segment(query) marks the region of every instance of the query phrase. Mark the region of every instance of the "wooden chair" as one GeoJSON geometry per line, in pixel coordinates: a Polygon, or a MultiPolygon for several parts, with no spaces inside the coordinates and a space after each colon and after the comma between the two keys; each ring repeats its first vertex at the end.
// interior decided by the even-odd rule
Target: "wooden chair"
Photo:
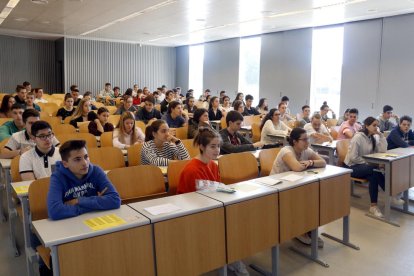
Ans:
{"type": "Polygon", "coordinates": [[[144,122],[142,121],[135,121],[135,126],[141,129],[144,134],[145,134],[146,126],[144,122]]]}
{"type": "Polygon", "coordinates": [[[89,129],[88,128],[90,121],[87,121],[83,122],[79,122],[78,121],[77,126],[79,130],[79,133],[89,133],[89,129]]]}
{"type": "Polygon", "coordinates": [[[55,134],[55,135],[68,134],[75,134],[76,132],[76,128],[73,126],[69,124],[60,124],[58,125],[54,125],[56,126],[52,127],[53,131],[55,134]]]}
{"type": "Polygon", "coordinates": [[[57,117],[53,117],[45,115],[41,116],[43,115],[41,113],[40,119],[45,121],[49,123],[51,126],[53,130],[57,127],[57,126],[62,125],[62,121],[57,117]]]}
{"type": "Polygon", "coordinates": [[[291,120],[286,123],[288,127],[293,129],[294,128],[296,127],[297,123],[297,121],[295,120],[291,120]]]}
{"type": "Polygon", "coordinates": [[[101,147],[113,147],[113,132],[105,132],[101,134],[100,139],[100,143],[101,147]]]}
{"type": "Polygon", "coordinates": [[[272,170],[273,164],[281,148],[273,148],[269,149],[266,149],[262,150],[259,154],[260,168],[261,168],[260,172],[260,176],[268,176],[272,170]]]}
{"type": "MultiPolygon", "coordinates": [[[[32,221],[44,219],[48,219],[47,204],[47,196],[50,184],[50,177],[34,180],[29,187],[28,194],[30,205],[30,211],[31,217],[30,215],[32,221]]],[[[51,269],[50,256],[50,249],[41,245],[36,247],[37,252],[44,262],[49,269],[51,269]]]]}
{"type": "Polygon", "coordinates": [[[178,160],[180,161],[171,162],[169,163],[167,172],[168,182],[168,195],[175,195],[178,186],[181,173],[184,168],[191,160],[178,160]]]}
{"type": "Polygon", "coordinates": [[[176,138],[183,140],[188,138],[188,127],[186,126],[178,128],[174,129],[176,130],[176,138]]]}
{"type": "Polygon", "coordinates": [[[161,108],[160,104],[156,104],[154,108],[159,111],[161,110],[161,108]]]}
{"type": "Polygon", "coordinates": [[[11,161],[10,169],[11,179],[12,182],[17,182],[22,181],[19,171],[19,169],[20,155],[16,155],[11,161]]]}
{"type": "Polygon", "coordinates": [[[115,106],[106,106],[106,107],[111,115],[112,115],[117,111],[117,107],[115,106]]]}
{"type": "MultiPolygon", "coordinates": [[[[337,166],[343,166],[346,155],[347,154],[350,143],[350,139],[343,139],[345,140],[341,140],[337,141],[336,146],[336,150],[338,155],[338,159],[337,166]]],[[[360,196],[354,193],[354,184],[358,182],[359,183],[368,183],[367,179],[351,177],[351,196],[355,197],[360,198],[360,196]]]]}
{"type": "Polygon", "coordinates": [[[121,197],[122,203],[129,203],[167,195],[166,194],[164,178],[161,169],[153,165],[139,165],[141,166],[136,166],[114,169],[108,172],[107,176],[113,184],[121,197]]]}
{"type": "Polygon", "coordinates": [[[108,119],[108,122],[112,124],[115,127],[117,127],[119,123],[120,119],[120,115],[110,115],[108,119]]]}
{"type": "Polygon", "coordinates": [[[7,138],[3,140],[0,142],[0,152],[8,142],[9,140],[9,138],[7,138]]]}
{"type": "Polygon", "coordinates": [[[141,165],[141,156],[142,144],[135,144],[127,149],[128,165],[129,166],[134,166],[141,165]]]}
{"type": "Polygon", "coordinates": [[[337,123],[338,120],[336,119],[328,119],[326,123],[326,124],[328,128],[335,127],[337,123]]]}
{"type": "Polygon", "coordinates": [[[105,171],[114,169],[119,168],[125,167],[125,161],[124,156],[121,150],[121,149],[114,147],[102,147],[100,148],[92,148],[88,149],[89,159],[92,164],[100,166],[105,171]]]}
{"type": "Polygon", "coordinates": [[[11,121],[14,119],[10,118],[0,118],[0,126],[7,122],[7,121],[11,121]]]}
{"type": "Polygon", "coordinates": [[[85,140],[86,142],[86,146],[89,148],[97,147],[97,141],[94,135],[93,135],[89,133],[73,133],[65,134],[61,133],[63,134],[56,135],[56,137],[60,142],[62,144],[70,140],[85,140]]]}
{"type": "Polygon", "coordinates": [[[261,135],[260,124],[256,123],[254,123],[250,126],[252,127],[251,132],[252,130],[252,141],[253,143],[258,142],[261,140],[261,135]]]}
{"type": "Polygon", "coordinates": [[[257,161],[253,154],[249,152],[243,152],[241,153],[235,153],[222,156],[218,159],[221,181],[226,184],[231,184],[259,177],[258,176],[258,168],[257,161]]]}
{"type": "Polygon", "coordinates": [[[60,107],[55,103],[45,103],[46,106],[42,107],[41,106],[41,111],[48,114],[50,116],[56,116],[57,112],[60,107]]]}
{"type": "Polygon", "coordinates": [[[71,119],[72,121],[72,116],[68,116],[70,117],[66,117],[63,121],[64,124],[70,124],[71,119]]]}
{"type": "Polygon", "coordinates": [[[227,128],[227,125],[225,117],[222,117],[220,121],[221,129],[227,128]]]}
{"type": "Polygon", "coordinates": [[[58,99],[62,101],[64,100],[65,94],[57,93],[53,94],[51,94],[50,97],[53,98],[58,99]]]}
{"type": "Polygon", "coordinates": [[[190,158],[194,158],[196,156],[200,153],[199,148],[194,146],[193,143],[194,139],[185,139],[180,142],[182,142],[184,146],[187,150],[189,152],[190,158]]]}

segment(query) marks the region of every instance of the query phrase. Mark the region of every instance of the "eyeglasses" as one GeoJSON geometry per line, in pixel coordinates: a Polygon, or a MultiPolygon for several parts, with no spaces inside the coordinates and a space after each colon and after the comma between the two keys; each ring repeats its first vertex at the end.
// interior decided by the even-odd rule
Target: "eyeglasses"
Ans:
{"type": "Polygon", "coordinates": [[[54,137],[54,133],[53,132],[45,135],[34,136],[37,138],[42,139],[40,140],[45,140],[50,139],[54,137]]]}
{"type": "Polygon", "coordinates": [[[278,113],[274,113],[274,116],[280,116],[282,114],[278,113]]]}

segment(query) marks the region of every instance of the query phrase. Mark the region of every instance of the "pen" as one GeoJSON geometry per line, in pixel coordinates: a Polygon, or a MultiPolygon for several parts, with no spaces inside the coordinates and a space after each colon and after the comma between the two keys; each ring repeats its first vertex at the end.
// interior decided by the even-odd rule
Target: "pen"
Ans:
{"type": "Polygon", "coordinates": [[[99,193],[100,197],[101,196],[107,191],[108,187],[106,187],[100,192],[99,193]]]}
{"type": "Polygon", "coordinates": [[[309,173],[318,174],[318,172],[316,171],[310,170],[306,171],[309,173]]]}

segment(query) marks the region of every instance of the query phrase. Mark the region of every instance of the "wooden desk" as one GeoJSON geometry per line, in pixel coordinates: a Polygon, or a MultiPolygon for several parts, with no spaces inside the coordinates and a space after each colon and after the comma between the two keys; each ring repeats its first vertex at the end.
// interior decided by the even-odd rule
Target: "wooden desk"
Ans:
{"type": "Polygon", "coordinates": [[[0,163],[1,169],[0,171],[1,173],[0,177],[2,181],[0,187],[0,217],[2,222],[4,222],[7,220],[6,217],[5,210],[3,210],[3,203],[1,202],[4,197],[3,194],[6,189],[6,166],[9,170],[11,161],[10,159],[0,159],[0,163]]]}
{"type": "Polygon", "coordinates": [[[328,152],[329,160],[329,164],[331,165],[335,165],[335,159],[334,152],[335,154],[337,140],[335,140],[331,142],[327,142],[320,144],[312,144],[311,146],[314,150],[319,152],[322,151],[324,152],[328,152]]]}
{"type": "Polygon", "coordinates": [[[156,256],[157,275],[198,275],[221,267],[226,268],[225,227],[224,210],[222,203],[197,193],[189,193],[184,194],[129,204],[130,207],[136,210],[150,219],[153,225],[156,256]],[[179,210],[157,215],[153,215],[144,209],[147,208],[164,204],[172,204],[180,208],[179,210]]]}
{"type": "Polygon", "coordinates": [[[283,144],[284,146],[288,144],[287,140],[287,136],[283,135],[277,135],[271,134],[267,134],[267,136],[273,138],[275,141],[276,142],[283,144]]]}
{"type": "Polygon", "coordinates": [[[155,275],[154,256],[152,240],[152,231],[149,220],[126,205],[122,205],[120,209],[89,213],[76,217],[57,221],[53,221],[46,219],[32,222],[34,229],[44,245],[51,248],[53,268],[53,272],[54,276],[63,275],[137,275],[137,273],[144,275],[155,275]],[[89,228],[84,222],[85,220],[110,214],[114,214],[126,221],[126,223],[115,227],[95,231],[89,228]]]}

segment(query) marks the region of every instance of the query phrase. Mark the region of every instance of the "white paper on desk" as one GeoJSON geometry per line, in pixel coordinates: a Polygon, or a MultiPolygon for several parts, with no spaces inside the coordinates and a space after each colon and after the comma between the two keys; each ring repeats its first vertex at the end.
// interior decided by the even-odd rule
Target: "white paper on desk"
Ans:
{"type": "Polygon", "coordinates": [[[256,182],[260,184],[270,185],[274,185],[280,181],[281,180],[270,177],[265,177],[263,178],[255,179],[255,183],[256,182]]]}
{"type": "Polygon", "coordinates": [[[156,215],[168,213],[174,212],[180,210],[181,208],[175,205],[168,203],[166,204],[164,204],[150,207],[144,208],[144,209],[152,215],[156,215]]]}
{"type": "Polygon", "coordinates": [[[280,180],[284,180],[288,181],[293,182],[297,181],[303,178],[303,176],[294,174],[291,174],[287,175],[283,177],[280,178],[280,180]]]}

